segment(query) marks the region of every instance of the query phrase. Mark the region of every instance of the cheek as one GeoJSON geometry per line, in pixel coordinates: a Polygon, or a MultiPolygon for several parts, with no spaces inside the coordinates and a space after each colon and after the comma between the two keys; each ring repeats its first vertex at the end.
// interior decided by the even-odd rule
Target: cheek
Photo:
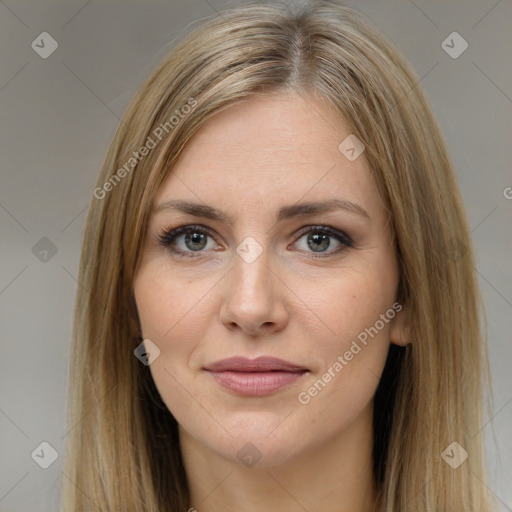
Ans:
{"type": "Polygon", "coordinates": [[[191,280],[172,274],[164,270],[148,266],[139,272],[134,282],[134,291],[137,308],[144,338],[150,338],[162,350],[166,350],[175,338],[180,337],[181,344],[193,339],[200,327],[197,323],[206,319],[204,309],[207,302],[207,293],[210,286],[202,280],[191,280]]]}
{"type": "MultiPolygon", "coordinates": [[[[350,343],[358,337],[363,341],[368,330],[378,321],[378,338],[384,338],[389,337],[390,324],[387,317],[383,323],[378,319],[394,304],[397,284],[393,276],[389,279],[376,272],[345,271],[339,275],[323,281],[321,286],[313,286],[309,283],[301,288],[297,283],[294,289],[298,296],[306,298],[304,300],[311,312],[308,317],[316,319],[317,338],[321,343],[315,343],[315,350],[321,350],[332,357],[334,353],[339,354],[349,349],[350,343]]],[[[302,321],[297,319],[298,324],[302,321]]]]}
{"type": "Polygon", "coordinates": [[[191,417],[188,366],[190,355],[200,342],[208,322],[208,290],[212,287],[201,280],[185,279],[153,263],[141,268],[134,281],[134,292],[143,338],[151,340],[160,350],[160,355],[151,363],[150,370],[157,389],[168,408],[184,425],[196,420],[191,417]]]}
{"type": "Polygon", "coordinates": [[[166,271],[154,264],[141,269],[134,282],[134,291],[143,337],[152,341],[160,351],[159,356],[151,363],[150,370],[155,384],[167,406],[173,413],[190,407],[190,396],[186,391],[190,389],[190,361],[191,355],[200,343],[211,322],[208,292],[213,285],[200,280],[191,280],[166,271]]]}
{"type": "Polygon", "coordinates": [[[320,355],[322,365],[301,389],[302,395],[297,398],[302,405],[310,404],[311,408],[323,417],[329,417],[337,414],[336,409],[330,406],[336,404],[347,412],[350,417],[350,412],[355,414],[371,400],[379,381],[386,359],[389,346],[391,322],[396,312],[391,308],[395,300],[396,282],[374,272],[346,272],[338,279],[333,279],[325,283],[321,290],[309,291],[307,304],[320,320],[317,335],[311,334],[316,339],[314,348],[316,357],[320,355]]]}
{"type": "MultiPolygon", "coordinates": [[[[298,409],[304,422],[317,422],[321,417],[325,431],[340,429],[340,424],[356,417],[372,398],[381,375],[389,345],[390,323],[379,319],[394,303],[396,287],[396,276],[389,265],[386,273],[380,271],[381,265],[366,265],[360,268],[345,268],[322,278],[300,278],[290,274],[288,280],[295,294],[282,297],[289,315],[289,336],[300,334],[297,355],[310,357],[315,363],[314,372],[291,399],[293,406],[298,409]]],[[[214,400],[208,389],[196,385],[190,363],[195,350],[214,341],[208,334],[215,332],[218,312],[223,300],[222,290],[214,288],[220,277],[215,273],[195,279],[173,271],[154,262],[141,268],[134,282],[135,297],[144,338],[150,338],[160,349],[160,356],[151,365],[151,372],[156,385],[166,405],[185,428],[194,429],[197,422],[201,424],[201,411],[190,406],[191,393],[200,403],[209,404],[214,400]]]]}

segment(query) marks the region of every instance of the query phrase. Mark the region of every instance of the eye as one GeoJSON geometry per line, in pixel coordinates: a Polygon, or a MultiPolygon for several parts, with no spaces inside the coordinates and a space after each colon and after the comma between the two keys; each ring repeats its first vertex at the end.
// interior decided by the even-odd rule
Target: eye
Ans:
{"type": "Polygon", "coordinates": [[[209,229],[203,226],[195,225],[187,225],[174,228],[170,227],[164,230],[165,231],[157,236],[158,243],[179,255],[187,257],[194,257],[196,253],[202,252],[205,249],[213,249],[218,246],[214,241],[209,229]],[[209,243],[208,238],[212,241],[209,243]]]}
{"type": "MultiPolygon", "coordinates": [[[[213,234],[207,226],[195,225],[183,225],[176,227],[168,227],[161,234],[157,235],[157,242],[179,256],[194,257],[205,250],[211,250],[217,247],[213,234]]],[[[299,250],[311,253],[313,258],[328,257],[339,253],[348,247],[353,247],[353,241],[346,233],[327,226],[308,226],[299,231],[300,238],[292,245],[299,245],[299,250]]]]}
{"type": "Polygon", "coordinates": [[[299,249],[308,252],[314,252],[313,258],[326,257],[339,253],[348,247],[353,247],[353,241],[346,233],[337,230],[328,226],[308,226],[298,233],[302,235],[294,245],[299,244],[299,249]],[[327,249],[334,248],[332,251],[327,249]],[[331,241],[334,239],[334,243],[331,241]]]}

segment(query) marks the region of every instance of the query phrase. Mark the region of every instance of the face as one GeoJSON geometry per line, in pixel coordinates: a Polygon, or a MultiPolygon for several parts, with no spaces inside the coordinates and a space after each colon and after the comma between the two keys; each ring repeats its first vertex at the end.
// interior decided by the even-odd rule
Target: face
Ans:
{"type": "Polygon", "coordinates": [[[385,212],[364,154],[350,160],[338,147],[350,133],[334,111],[313,96],[278,93],[250,98],[212,117],[190,141],[157,193],[141,260],[136,272],[134,290],[143,336],[159,348],[160,354],[149,367],[161,397],[180,425],[180,434],[205,449],[235,462],[249,455],[261,457],[260,467],[271,467],[341,438],[364,418],[370,419],[373,399],[390,343],[405,344],[402,306],[396,303],[399,269],[385,212]]]}

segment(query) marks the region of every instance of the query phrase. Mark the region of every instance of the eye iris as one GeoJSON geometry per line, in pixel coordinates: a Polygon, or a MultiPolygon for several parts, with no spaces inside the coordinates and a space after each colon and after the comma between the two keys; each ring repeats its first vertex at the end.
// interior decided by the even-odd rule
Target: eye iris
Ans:
{"type": "Polygon", "coordinates": [[[329,235],[323,234],[309,234],[307,239],[309,247],[314,250],[321,249],[321,251],[316,252],[321,252],[329,247],[330,243],[329,239],[329,235]]]}
{"type": "Polygon", "coordinates": [[[202,249],[205,247],[207,238],[205,234],[195,232],[191,234],[189,233],[185,235],[185,242],[188,248],[193,251],[197,251],[202,249]],[[189,243],[190,242],[195,245],[190,247],[189,243]],[[199,245],[199,247],[196,246],[199,245]]]}

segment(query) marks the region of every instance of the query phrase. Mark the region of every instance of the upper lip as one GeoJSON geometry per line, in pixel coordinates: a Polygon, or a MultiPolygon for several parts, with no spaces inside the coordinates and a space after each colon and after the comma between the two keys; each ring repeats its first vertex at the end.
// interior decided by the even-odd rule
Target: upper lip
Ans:
{"type": "Polygon", "coordinates": [[[243,357],[234,357],[220,360],[204,367],[204,369],[213,372],[233,371],[242,372],[257,372],[276,371],[299,372],[307,371],[307,368],[284,360],[272,357],[263,356],[255,359],[251,359],[243,357]]]}

